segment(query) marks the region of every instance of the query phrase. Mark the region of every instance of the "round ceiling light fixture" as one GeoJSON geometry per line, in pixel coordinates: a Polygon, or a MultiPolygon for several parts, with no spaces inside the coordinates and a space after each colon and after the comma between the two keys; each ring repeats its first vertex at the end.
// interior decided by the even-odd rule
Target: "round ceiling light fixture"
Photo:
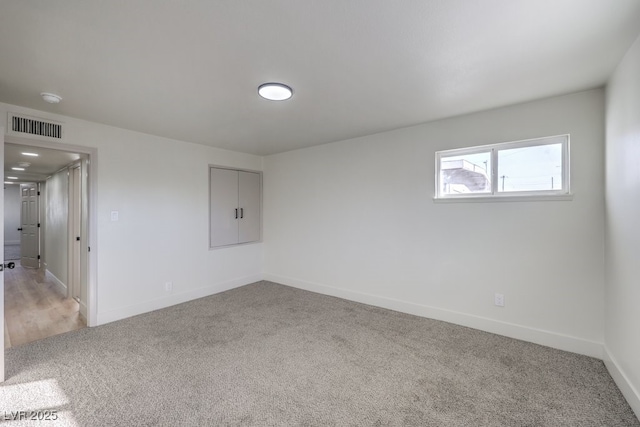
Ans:
{"type": "Polygon", "coordinates": [[[292,97],[293,93],[292,88],[284,84],[280,83],[275,83],[264,83],[258,87],[258,92],[260,96],[268,100],[277,101],[287,100],[292,97]]]}
{"type": "Polygon", "coordinates": [[[41,96],[45,102],[53,104],[57,104],[63,99],[60,96],[55,94],[43,92],[42,94],[41,92],[41,96]]]}

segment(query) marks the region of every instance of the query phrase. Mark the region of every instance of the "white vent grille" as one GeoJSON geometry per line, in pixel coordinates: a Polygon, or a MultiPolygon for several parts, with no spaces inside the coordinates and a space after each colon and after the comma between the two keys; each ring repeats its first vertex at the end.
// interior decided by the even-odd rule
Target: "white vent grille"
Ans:
{"type": "Polygon", "coordinates": [[[13,135],[34,137],[38,139],[52,140],[59,141],[63,139],[63,124],[34,117],[9,113],[8,122],[8,134],[13,135]]]}

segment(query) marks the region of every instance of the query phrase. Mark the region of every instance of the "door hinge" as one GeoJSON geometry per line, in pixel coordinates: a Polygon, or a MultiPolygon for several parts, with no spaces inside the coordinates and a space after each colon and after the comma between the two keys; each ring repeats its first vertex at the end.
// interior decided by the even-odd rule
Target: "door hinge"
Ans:
{"type": "Polygon", "coordinates": [[[40,222],[39,224],[38,222],[37,227],[40,228],[41,226],[40,222]]]}
{"type": "Polygon", "coordinates": [[[90,247],[88,247],[88,252],[90,252],[90,247]]]}
{"type": "Polygon", "coordinates": [[[41,195],[40,191],[38,191],[37,194],[39,197],[41,195]]]}
{"type": "Polygon", "coordinates": [[[40,260],[41,258],[40,254],[39,256],[38,254],[37,259],[40,260]]]}

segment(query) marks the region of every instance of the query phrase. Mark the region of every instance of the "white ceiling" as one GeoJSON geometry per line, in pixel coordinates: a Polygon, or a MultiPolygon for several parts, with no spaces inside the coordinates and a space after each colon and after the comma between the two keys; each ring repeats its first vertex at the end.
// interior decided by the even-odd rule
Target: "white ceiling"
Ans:
{"type": "Polygon", "coordinates": [[[182,140],[263,155],[349,138],[480,110],[601,86],[640,31],[640,0],[322,0],[164,1],[150,0],[3,0],[0,4],[0,101],[182,140]],[[296,93],[290,101],[270,102],[257,97],[257,85],[274,80],[292,85],[296,93]],[[57,106],[46,105],[38,95],[44,91],[57,93],[65,99],[57,106]]]}
{"type": "Polygon", "coordinates": [[[5,160],[4,169],[4,173],[5,181],[18,183],[29,182],[40,182],[45,180],[59,170],[81,158],[79,154],[50,149],[11,144],[7,143],[4,149],[5,160]],[[25,171],[15,171],[11,169],[14,167],[24,167],[25,171]],[[37,157],[23,155],[24,152],[38,154],[37,157]],[[29,163],[28,167],[20,164],[25,162],[29,163]],[[15,180],[6,177],[15,177],[15,180]]]}

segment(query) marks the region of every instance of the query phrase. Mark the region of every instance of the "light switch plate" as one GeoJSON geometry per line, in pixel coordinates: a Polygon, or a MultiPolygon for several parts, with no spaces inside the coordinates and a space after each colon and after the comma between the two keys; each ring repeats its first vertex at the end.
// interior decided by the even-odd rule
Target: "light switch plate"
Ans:
{"type": "Polygon", "coordinates": [[[119,219],[119,212],[117,211],[111,211],[111,221],[118,221],[119,219]]]}

